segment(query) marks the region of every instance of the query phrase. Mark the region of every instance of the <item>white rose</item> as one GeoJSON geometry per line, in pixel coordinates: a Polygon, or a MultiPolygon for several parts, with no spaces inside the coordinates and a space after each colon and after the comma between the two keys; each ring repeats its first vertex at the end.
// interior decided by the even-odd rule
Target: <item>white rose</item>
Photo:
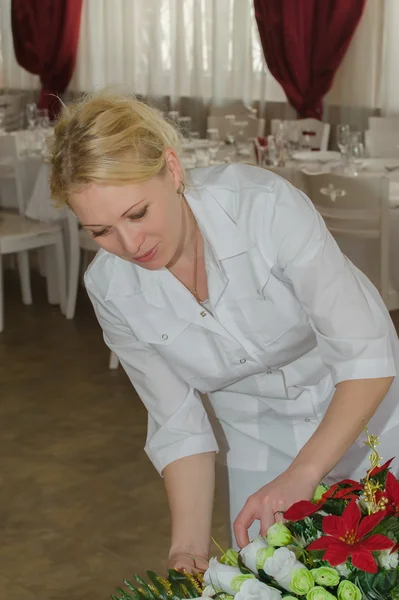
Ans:
{"type": "Polygon", "coordinates": [[[390,550],[387,550],[379,552],[377,559],[380,566],[385,569],[388,570],[396,569],[399,563],[399,557],[397,552],[392,554],[391,555],[390,550]]]}
{"type": "Polygon", "coordinates": [[[250,579],[245,581],[241,586],[240,591],[235,595],[235,600],[281,600],[281,593],[277,590],[256,579],[250,579]]]}
{"type": "Polygon", "coordinates": [[[245,575],[241,573],[240,569],[237,567],[230,566],[219,563],[216,558],[211,558],[209,562],[209,566],[204,575],[204,583],[207,585],[212,585],[214,589],[224,592],[231,595],[235,595],[245,580],[255,578],[255,576],[250,574],[245,575]]]}
{"type": "Polygon", "coordinates": [[[255,573],[257,573],[259,569],[263,568],[266,559],[274,553],[274,550],[263,537],[258,536],[249,544],[240,551],[240,555],[245,566],[255,573]]]}
{"type": "Polygon", "coordinates": [[[282,547],[275,550],[273,556],[267,559],[264,566],[264,570],[266,574],[274,578],[279,585],[284,589],[299,595],[306,595],[309,590],[314,586],[314,581],[311,573],[303,564],[296,559],[295,554],[286,547],[282,547]]]}

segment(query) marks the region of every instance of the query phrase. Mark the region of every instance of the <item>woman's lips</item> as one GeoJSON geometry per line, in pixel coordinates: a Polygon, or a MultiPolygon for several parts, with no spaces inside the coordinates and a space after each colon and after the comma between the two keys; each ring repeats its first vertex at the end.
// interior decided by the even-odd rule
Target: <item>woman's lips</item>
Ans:
{"type": "Polygon", "coordinates": [[[148,262],[153,259],[157,252],[157,247],[156,245],[153,249],[146,253],[140,256],[134,258],[135,261],[143,263],[148,262]]]}

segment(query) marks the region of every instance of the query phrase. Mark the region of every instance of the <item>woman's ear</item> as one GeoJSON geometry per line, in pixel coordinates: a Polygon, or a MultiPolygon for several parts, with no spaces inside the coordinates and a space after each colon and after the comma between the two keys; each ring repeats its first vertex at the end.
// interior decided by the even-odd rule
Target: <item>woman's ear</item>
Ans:
{"type": "Polygon", "coordinates": [[[166,167],[173,179],[176,188],[177,190],[182,181],[183,174],[179,159],[174,149],[172,148],[167,148],[165,151],[165,157],[166,167]]]}

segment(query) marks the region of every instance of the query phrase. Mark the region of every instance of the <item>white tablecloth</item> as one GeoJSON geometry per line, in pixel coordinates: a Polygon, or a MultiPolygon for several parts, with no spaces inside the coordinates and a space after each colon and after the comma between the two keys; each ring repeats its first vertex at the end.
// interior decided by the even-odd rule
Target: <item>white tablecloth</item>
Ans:
{"type": "Polygon", "coordinates": [[[25,215],[30,218],[36,220],[49,221],[60,220],[66,218],[68,209],[65,207],[57,208],[54,202],[51,200],[49,183],[50,165],[42,162],[41,166],[37,175],[35,183],[29,200],[26,208],[25,215]]]}
{"type": "MultiPolygon", "coordinates": [[[[50,198],[49,179],[49,165],[39,159],[25,160],[26,179],[30,186],[31,194],[27,205],[26,214],[29,218],[47,221],[65,219],[68,209],[64,208],[60,209],[56,208],[50,198]]],[[[394,289],[399,290],[399,170],[389,173],[381,170],[381,175],[388,176],[390,183],[390,262],[391,284],[394,289]]],[[[342,242],[341,247],[345,254],[361,269],[372,278],[372,273],[378,269],[378,247],[373,241],[365,240],[342,242]]],[[[254,157],[242,157],[241,162],[254,163],[254,157]]],[[[276,167],[272,169],[278,173],[280,168],[276,167]]],[[[362,173],[367,174],[368,170],[362,173]]],[[[375,170],[371,172],[375,174],[375,170]]]]}

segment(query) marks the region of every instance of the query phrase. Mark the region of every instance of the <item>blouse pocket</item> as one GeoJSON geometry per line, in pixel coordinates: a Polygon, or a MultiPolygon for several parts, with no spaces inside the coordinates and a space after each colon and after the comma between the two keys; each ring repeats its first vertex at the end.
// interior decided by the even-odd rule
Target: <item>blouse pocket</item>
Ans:
{"type": "Polygon", "coordinates": [[[272,275],[262,290],[258,290],[257,296],[238,300],[238,306],[246,324],[250,329],[249,333],[265,354],[266,364],[271,368],[281,367],[295,360],[314,347],[314,335],[310,327],[308,318],[290,286],[272,275]]]}
{"type": "Polygon", "coordinates": [[[172,312],[166,313],[163,309],[159,315],[156,311],[151,311],[151,314],[142,314],[128,317],[128,322],[133,332],[139,341],[150,345],[163,357],[173,370],[188,384],[193,377],[204,377],[217,374],[221,369],[212,346],[212,341],[207,331],[189,322],[179,318],[172,312]]]}

